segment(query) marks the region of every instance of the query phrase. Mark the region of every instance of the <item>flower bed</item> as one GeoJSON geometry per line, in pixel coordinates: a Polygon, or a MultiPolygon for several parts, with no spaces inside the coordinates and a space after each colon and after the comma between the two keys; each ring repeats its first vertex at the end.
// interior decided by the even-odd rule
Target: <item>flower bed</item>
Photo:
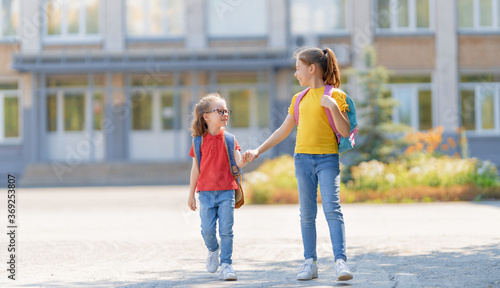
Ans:
{"type": "MultiPolygon", "coordinates": [[[[363,162],[351,168],[351,180],[345,185],[341,183],[341,202],[408,202],[474,200],[489,198],[500,199],[500,189],[497,168],[489,161],[482,161],[474,158],[464,159],[454,156],[445,156],[437,157],[422,153],[413,153],[411,157],[402,160],[387,164],[374,160],[367,162],[363,162]]],[[[244,175],[244,188],[246,200],[250,203],[261,204],[285,204],[298,203],[298,196],[296,180],[294,176],[294,167],[293,158],[289,155],[284,155],[271,160],[267,160],[256,170],[244,175]]]]}

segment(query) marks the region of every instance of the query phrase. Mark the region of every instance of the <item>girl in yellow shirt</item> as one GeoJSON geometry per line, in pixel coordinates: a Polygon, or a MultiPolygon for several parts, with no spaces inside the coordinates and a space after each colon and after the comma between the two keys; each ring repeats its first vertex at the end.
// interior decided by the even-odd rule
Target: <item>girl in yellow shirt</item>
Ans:
{"type": "MultiPolygon", "coordinates": [[[[295,174],[298,185],[302,237],[303,241],[305,262],[300,268],[297,276],[297,280],[310,280],[318,277],[316,244],[317,187],[320,187],[323,208],[329,228],[336,266],[337,279],[343,281],[354,278],[346,263],[345,233],[344,222],[339,200],[340,186],[340,176],[338,146],[335,134],[329,124],[325,109],[331,113],[338,132],[344,137],[348,137],[350,130],[350,124],[346,112],[349,108],[346,102],[345,93],[339,89],[340,83],[340,72],[334,52],[329,49],[310,48],[295,52],[296,64],[296,71],[294,75],[298,80],[301,86],[309,86],[310,90],[305,94],[300,103],[296,143],[294,156],[295,174]],[[325,85],[329,85],[334,87],[332,95],[324,95],[325,85]]],[[[293,98],[286,118],[281,126],[258,148],[249,152],[252,161],[261,154],[278,144],[288,136],[295,124],[294,107],[297,94],[293,98]]]]}

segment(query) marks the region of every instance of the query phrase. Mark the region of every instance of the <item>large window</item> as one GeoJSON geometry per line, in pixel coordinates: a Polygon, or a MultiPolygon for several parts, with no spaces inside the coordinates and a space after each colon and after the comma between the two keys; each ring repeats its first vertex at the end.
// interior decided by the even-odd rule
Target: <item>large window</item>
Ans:
{"type": "Polygon", "coordinates": [[[20,102],[19,104],[18,90],[17,83],[0,83],[0,111],[2,116],[0,119],[0,144],[3,143],[18,142],[20,139],[19,108],[20,102]]]}
{"type": "Polygon", "coordinates": [[[227,37],[231,38],[258,37],[266,37],[269,29],[268,18],[268,1],[264,0],[242,1],[213,0],[206,1],[208,17],[208,33],[210,37],[227,37]]]}
{"type": "Polygon", "coordinates": [[[405,33],[410,32],[427,31],[433,27],[432,18],[433,6],[432,4],[434,0],[377,0],[377,30],[380,32],[388,31],[393,32],[401,32],[405,33]]]}
{"type": "Polygon", "coordinates": [[[0,0],[0,8],[1,12],[0,21],[0,39],[10,38],[14,38],[17,34],[18,25],[19,21],[19,0],[0,0]]]}
{"type": "Polygon", "coordinates": [[[45,12],[46,17],[45,34],[46,39],[71,39],[69,40],[96,38],[100,33],[100,19],[99,15],[100,11],[100,5],[101,1],[97,0],[45,0],[45,12]]]}
{"type": "Polygon", "coordinates": [[[492,82],[500,80],[500,79],[488,79],[492,77],[482,78],[480,82],[472,77],[464,76],[460,85],[461,107],[461,118],[462,126],[467,130],[483,134],[492,133],[500,133],[500,82],[492,82]]]}
{"type": "Polygon", "coordinates": [[[390,84],[388,84],[388,92],[394,99],[398,101],[398,104],[393,111],[393,123],[405,124],[417,130],[423,131],[433,128],[432,87],[430,77],[395,77],[390,80],[390,84]]]}
{"type": "MultiPolygon", "coordinates": [[[[164,131],[178,129],[180,125],[181,112],[180,95],[174,92],[175,81],[172,75],[165,74],[152,76],[148,75],[133,75],[131,80],[132,88],[131,102],[132,112],[132,129],[136,131],[164,131]]],[[[184,75],[180,75],[177,85],[182,84],[184,79],[184,75]]]]}
{"type": "Polygon", "coordinates": [[[345,0],[321,0],[317,1],[297,0],[290,0],[290,12],[291,32],[295,35],[303,35],[312,33],[317,34],[334,34],[340,32],[344,32],[346,28],[345,11],[345,0]]]}
{"type": "Polygon", "coordinates": [[[269,128],[269,97],[266,85],[266,73],[222,73],[217,73],[217,87],[222,97],[226,99],[228,107],[232,112],[229,122],[231,128],[269,128]]]}
{"type": "Polygon", "coordinates": [[[459,27],[462,31],[473,30],[500,30],[500,0],[459,0],[458,2],[459,8],[459,27]]]}
{"type": "Polygon", "coordinates": [[[101,130],[105,107],[105,96],[103,87],[104,79],[102,76],[94,76],[93,83],[94,86],[91,90],[89,86],[89,75],[72,76],[56,76],[47,78],[47,99],[46,97],[47,113],[46,128],[48,132],[63,132],[83,131],[89,128],[85,126],[89,116],[92,117],[94,130],[101,130]]]}
{"type": "Polygon", "coordinates": [[[127,33],[129,37],[180,37],[184,35],[185,27],[185,18],[184,1],[180,0],[126,0],[127,33]]]}

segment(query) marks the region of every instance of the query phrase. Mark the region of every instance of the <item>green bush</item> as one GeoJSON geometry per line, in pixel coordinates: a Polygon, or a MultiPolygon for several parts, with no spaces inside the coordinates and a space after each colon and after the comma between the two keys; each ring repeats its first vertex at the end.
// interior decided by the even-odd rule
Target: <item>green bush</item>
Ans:
{"type": "Polygon", "coordinates": [[[401,161],[397,161],[387,164],[374,160],[367,162],[363,162],[358,165],[351,168],[351,173],[353,180],[348,183],[348,188],[357,190],[368,189],[383,191],[395,188],[399,188],[420,186],[441,187],[449,187],[457,185],[466,185],[468,184],[483,188],[493,188],[498,187],[498,176],[496,166],[489,161],[481,161],[475,158],[464,159],[448,156],[434,157],[424,153],[413,153],[412,157],[401,161]]]}
{"type": "MultiPolygon", "coordinates": [[[[500,199],[500,186],[498,178],[498,172],[494,164],[489,161],[482,161],[474,158],[462,159],[458,157],[446,156],[435,157],[424,152],[418,153],[413,152],[411,156],[388,164],[375,160],[367,162],[362,162],[357,166],[350,167],[352,179],[345,185],[341,182],[341,202],[385,202],[394,203],[420,201],[425,202],[435,201],[476,200],[487,198],[493,198],[500,199]]],[[[250,173],[245,173],[243,184],[247,203],[264,204],[275,204],[298,203],[297,183],[295,178],[293,157],[289,155],[284,155],[273,159],[266,159],[258,169],[250,173]]],[[[341,164],[341,170],[345,168],[341,164]]]]}
{"type": "Polygon", "coordinates": [[[244,174],[244,183],[245,199],[250,203],[263,204],[284,203],[298,203],[297,184],[295,176],[293,157],[289,155],[285,155],[272,159],[266,159],[262,165],[256,170],[250,173],[244,174]]]}

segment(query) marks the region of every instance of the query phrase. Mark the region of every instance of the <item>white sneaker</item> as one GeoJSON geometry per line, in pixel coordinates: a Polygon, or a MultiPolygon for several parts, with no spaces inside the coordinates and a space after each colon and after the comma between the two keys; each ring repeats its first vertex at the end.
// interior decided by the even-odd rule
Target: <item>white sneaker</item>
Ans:
{"type": "Polygon", "coordinates": [[[231,265],[227,263],[222,263],[221,267],[220,278],[221,280],[230,281],[232,280],[233,281],[237,280],[237,277],[231,265]]]}
{"type": "Polygon", "coordinates": [[[349,269],[349,268],[346,263],[343,259],[338,259],[336,262],[336,269],[337,279],[340,281],[344,281],[351,280],[353,277],[353,275],[349,269]]]}
{"type": "Polygon", "coordinates": [[[209,251],[208,254],[206,261],[206,267],[207,271],[211,273],[215,273],[217,271],[219,264],[219,256],[220,244],[219,247],[216,251],[209,251]]]}
{"type": "Polygon", "coordinates": [[[297,276],[297,280],[310,280],[316,278],[318,278],[318,268],[316,262],[315,264],[313,260],[314,259],[310,258],[305,261],[305,262],[300,268],[297,276]]]}

